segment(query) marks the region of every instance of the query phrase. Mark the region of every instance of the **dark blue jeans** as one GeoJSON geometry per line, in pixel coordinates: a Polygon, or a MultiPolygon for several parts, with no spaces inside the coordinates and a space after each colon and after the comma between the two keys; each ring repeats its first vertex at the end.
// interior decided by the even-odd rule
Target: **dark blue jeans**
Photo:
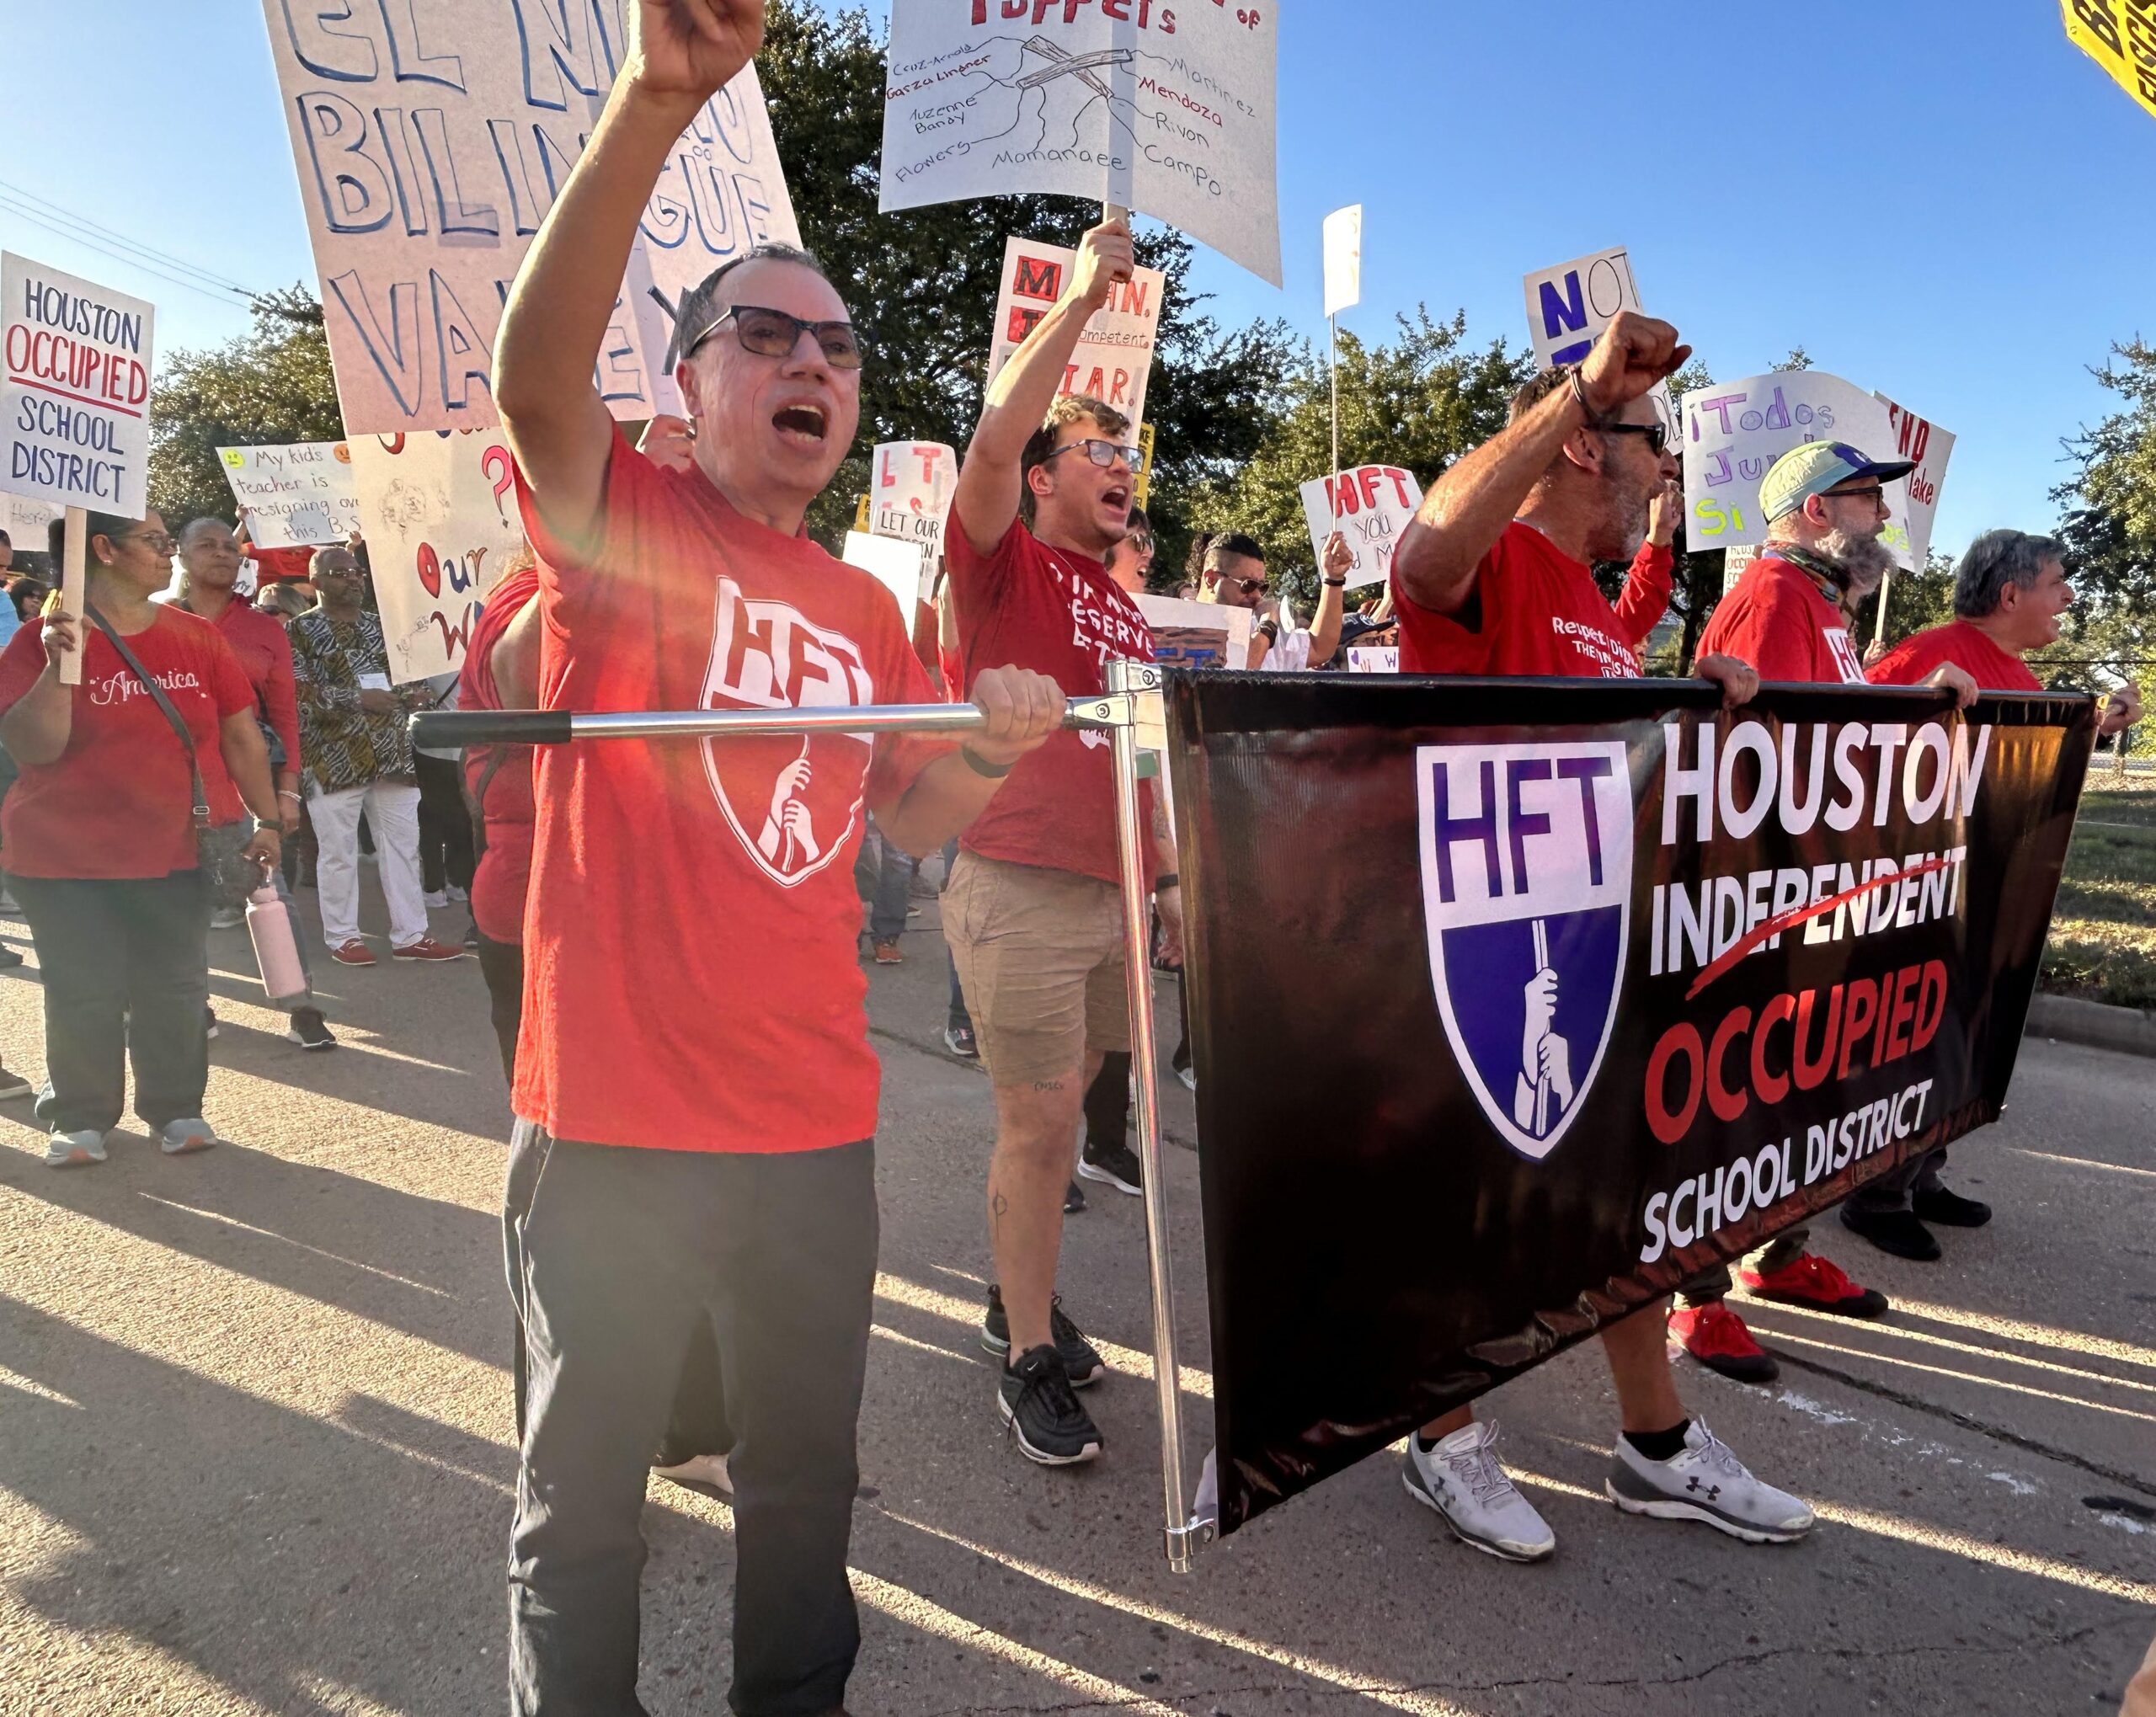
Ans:
{"type": "Polygon", "coordinates": [[[869,839],[863,845],[873,846],[873,879],[871,895],[871,937],[877,941],[896,940],[905,930],[910,906],[909,888],[916,867],[915,859],[901,851],[872,824],[869,839]]]}
{"type": "Polygon", "coordinates": [[[208,899],[200,872],[190,870],[149,879],[58,879],[15,876],[8,879],[31,928],[42,978],[51,1123],[57,1131],[110,1130],[125,1113],[125,1071],[131,1060],[137,1115],[153,1130],[202,1114],[208,1072],[206,1028],[208,899]]]}
{"type": "Polygon", "coordinates": [[[520,1717],[638,1717],[639,1576],[647,1550],[639,1528],[647,1469],[670,1421],[691,1340],[707,1315],[716,1330],[732,1425],[736,1554],[732,1709],[742,1717],[818,1717],[841,1704],[860,1637],[845,1566],[857,1476],[855,1437],[865,1370],[878,1236],[873,1141],[794,1154],[737,1154],[601,1146],[562,1141],[520,1122],[510,1158],[504,1217],[511,1283],[526,1328],[529,1397],[510,1568],[511,1710],[520,1717]]]}

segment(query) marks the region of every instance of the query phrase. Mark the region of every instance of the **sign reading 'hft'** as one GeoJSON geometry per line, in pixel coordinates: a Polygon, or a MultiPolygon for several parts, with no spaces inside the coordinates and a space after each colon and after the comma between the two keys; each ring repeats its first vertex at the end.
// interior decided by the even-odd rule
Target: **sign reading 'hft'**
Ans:
{"type": "MultiPolygon", "coordinates": [[[[627,0],[396,0],[364,7],[343,0],[264,0],[311,236],[347,434],[484,427],[496,422],[489,380],[493,344],[507,291],[530,243],[582,150],[627,50],[627,0]]],[[[753,65],[715,95],[678,140],[647,205],[594,381],[616,418],[638,419],[678,408],[663,362],[671,304],[713,269],[767,237],[798,243],[799,237],[753,65]]]]}

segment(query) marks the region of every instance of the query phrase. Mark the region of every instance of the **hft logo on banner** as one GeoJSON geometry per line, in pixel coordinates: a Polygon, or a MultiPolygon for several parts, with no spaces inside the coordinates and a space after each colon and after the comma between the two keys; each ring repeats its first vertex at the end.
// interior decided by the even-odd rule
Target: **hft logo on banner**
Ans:
{"type": "Polygon", "coordinates": [[[1414,474],[1402,468],[1373,465],[1303,483],[1299,488],[1315,558],[1322,564],[1325,541],[1337,525],[1355,558],[1347,582],[1350,589],[1386,580],[1398,540],[1422,501],[1422,492],[1414,474]]]}
{"type": "Polygon", "coordinates": [[[154,350],[154,308],[151,304],[10,253],[0,254],[0,298],[4,298],[4,385],[0,387],[1,491],[53,503],[139,519],[146,514],[150,396],[154,350]]]}
{"type": "Polygon", "coordinates": [[[1149,214],[1210,245],[1277,286],[1282,283],[1276,178],[1274,19],[1270,6],[1188,0],[893,0],[883,135],[881,208],[887,212],[953,200],[1020,193],[1062,194],[1149,214]]]}
{"type": "MultiPolygon", "coordinates": [[[[1107,305],[1088,318],[1058,392],[1097,397],[1130,417],[1134,431],[1143,423],[1145,398],[1165,299],[1166,277],[1161,271],[1140,267],[1131,281],[1116,285],[1107,305]]],[[[992,335],[988,378],[992,382],[1036,325],[1062,296],[1075,278],[1076,252],[1012,236],[1007,241],[992,335]]]]}
{"type": "MultiPolygon", "coordinates": [[[[491,352],[504,296],[531,239],[582,150],[627,50],[627,0],[458,0],[458,4],[263,3],[309,226],[344,424],[350,435],[493,425],[491,352]]],[[[681,136],[649,200],[594,381],[615,417],[632,419],[679,408],[662,360],[671,324],[652,293],[670,306],[713,269],[766,237],[798,243],[798,230],[753,65],[714,96],[681,136]]]]}

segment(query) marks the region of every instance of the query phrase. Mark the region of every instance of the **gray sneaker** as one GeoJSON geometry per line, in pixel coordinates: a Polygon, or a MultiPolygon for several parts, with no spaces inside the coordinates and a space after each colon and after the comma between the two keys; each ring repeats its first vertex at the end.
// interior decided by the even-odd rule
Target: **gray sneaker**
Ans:
{"type": "Polygon", "coordinates": [[[1419,1433],[1411,1435],[1401,1477],[1409,1494],[1438,1513],[1462,1543],[1504,1560],[1528,1563],[1548,1558],[1556,1548],[1555,1534],[1511,1481],[1494,1452],[1499,1428],[1494,1421],[1470,1424],[1423,1449],[1419,1433]]]}
{"type": "Polygon", "coordinates": [[[1812,1511],[1799,1499],[1759,1481],[1700,1421],[1694,1420],[1687,1430],[1685,1448],[1668,1461],[1650,1460],[1620,1435],[1604,1490],[1621,1511],[1658,1518],[1700,1521],[1748,1543],[1782,1543],[1803,1538],[1816,1523],[1812,1511]]]}
{"type": "Polygon", "coordinates": [[[160,1149],[166,1155],[177,1155],[193,1153],[209,1149],[218,1142],[213,1129],[206,1121],[200,1117],[188,1117],[169,1122],[161,1131],[160,1149]]]}
{"type": "Polygon", "coordinates": [[[49,1136],[45,1161],[49,1167],[65,1168],[102,1164],[108,1160],[102,1132],[97,1129],[83,1129],[72,1132],[53,1131],[49,1136]]]}

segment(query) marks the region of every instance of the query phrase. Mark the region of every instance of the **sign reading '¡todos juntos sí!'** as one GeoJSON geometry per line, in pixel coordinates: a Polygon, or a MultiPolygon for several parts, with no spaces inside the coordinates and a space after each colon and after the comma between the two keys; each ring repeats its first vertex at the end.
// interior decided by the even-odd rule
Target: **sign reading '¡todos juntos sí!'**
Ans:
{"type": "Polygon", "coordinates": [[[0,384],[1,445],[0,491],[137,519],[147,512],[147,469],[155,311],[148,303],[12,253],[0,254],[0,297],[4,297],[4,384],[0,384]]]}

